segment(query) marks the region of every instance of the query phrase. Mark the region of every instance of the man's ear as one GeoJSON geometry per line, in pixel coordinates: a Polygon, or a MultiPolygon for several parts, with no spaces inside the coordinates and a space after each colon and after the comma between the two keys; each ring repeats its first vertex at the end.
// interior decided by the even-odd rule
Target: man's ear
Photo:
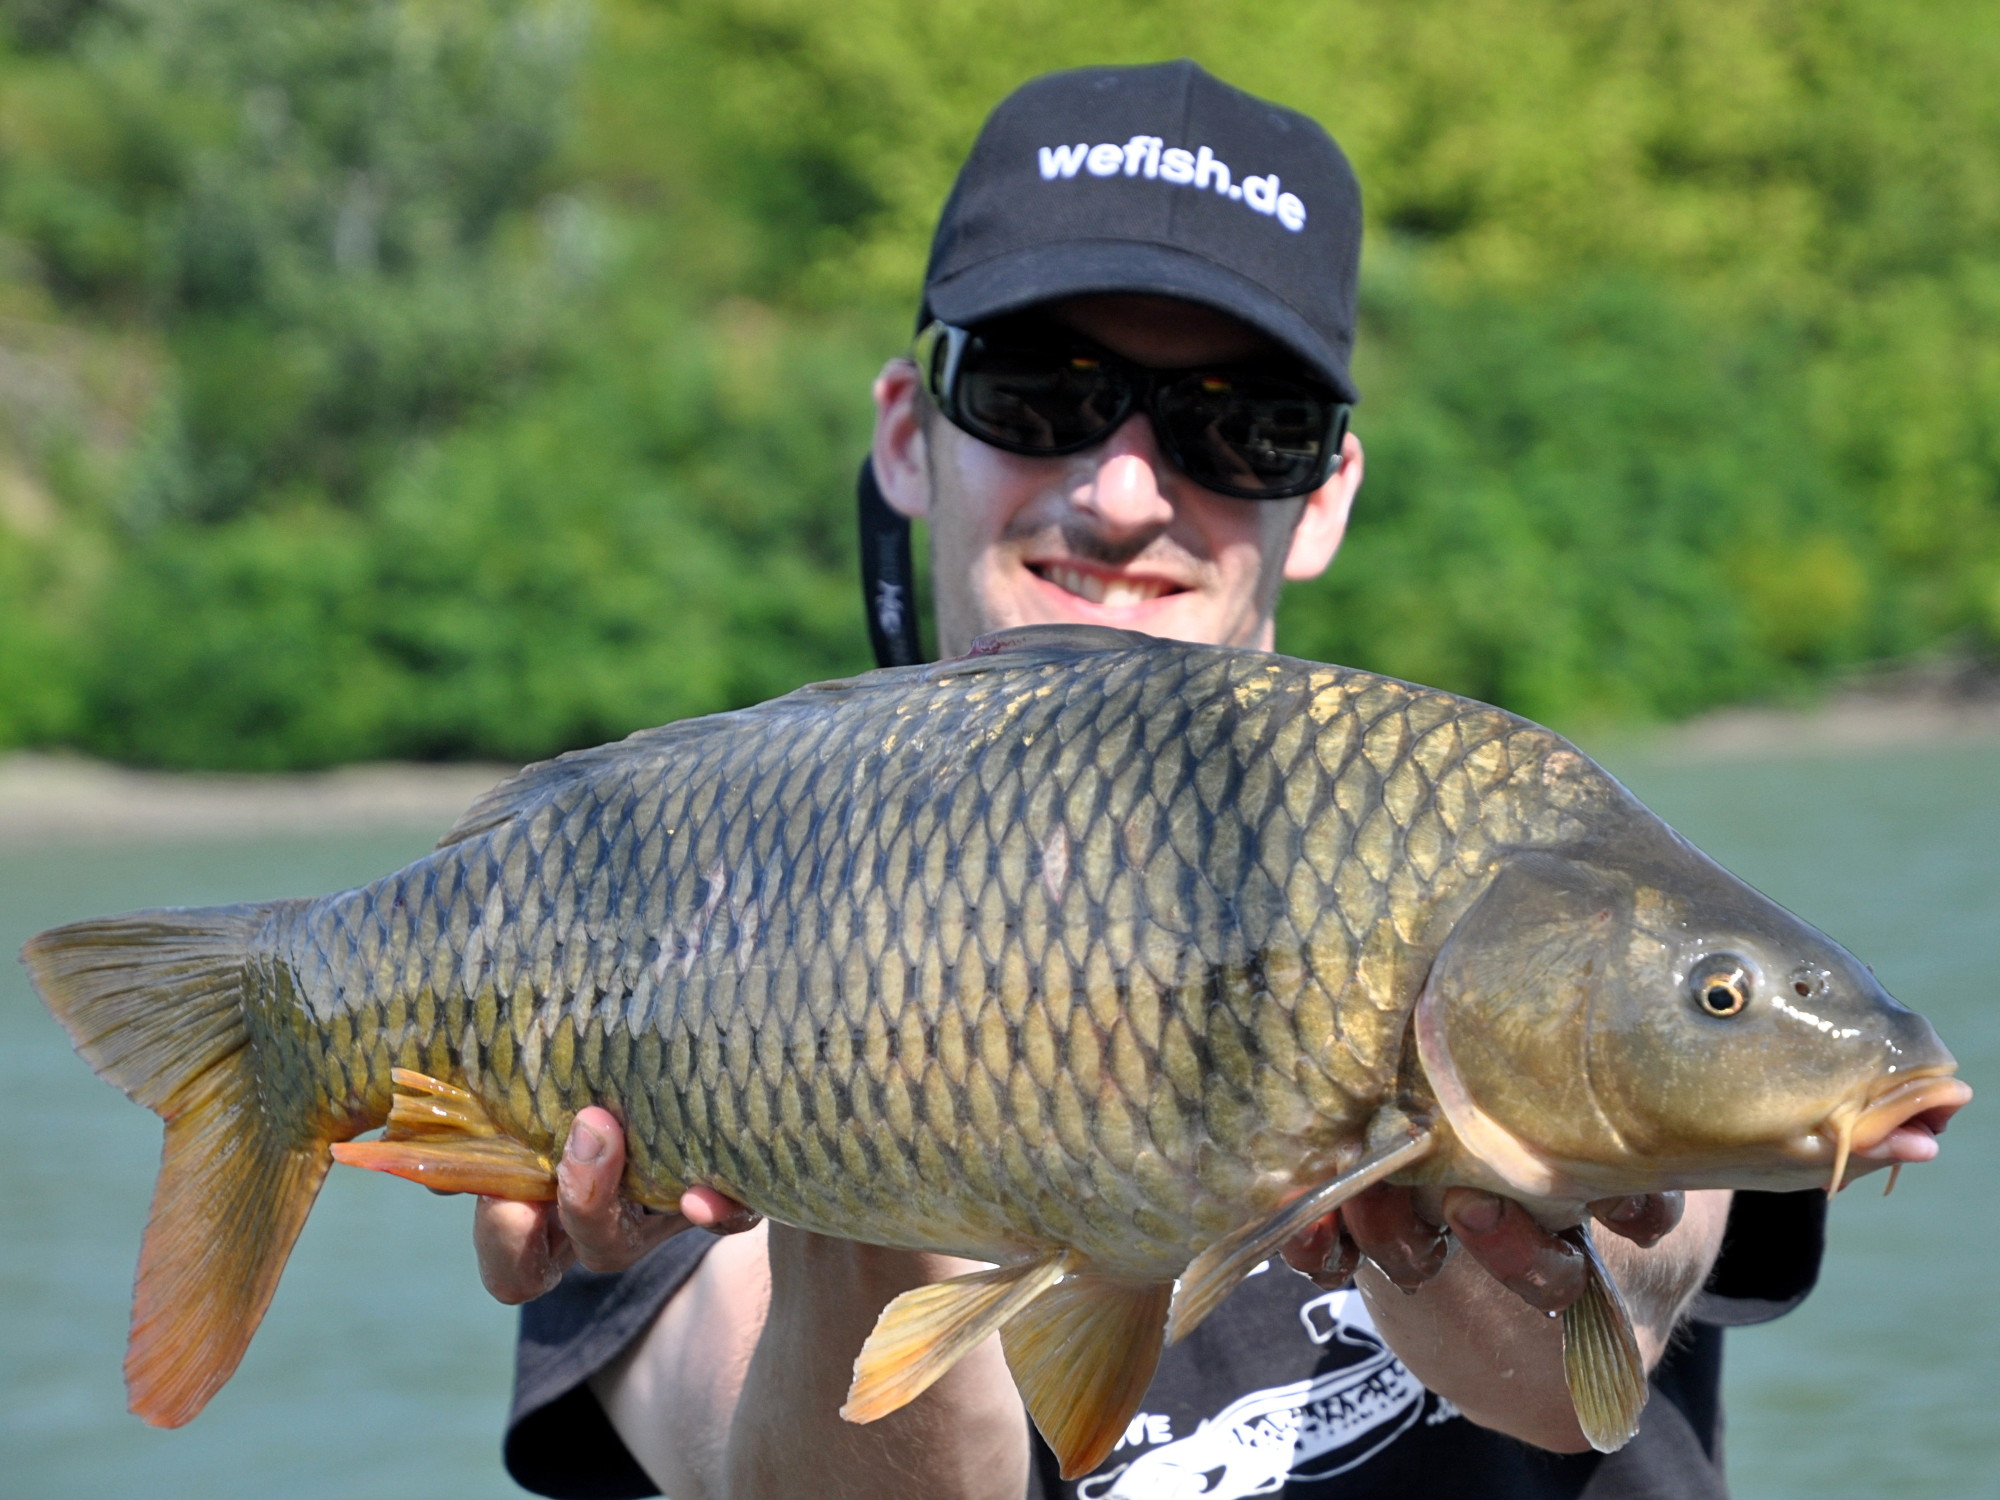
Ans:
{"type": "Polygon", "coordinates": [[[1304,581],[1316,578],[1330,565],[1342,542],[1355,495],[1363,478],[1364,458],[1360,440],[1350,431],[1344,438],[1340,465],[1325,484],[1305,497],[1305,507],[1287,550],[1283,573],[1286,580],[1304,581]]]}
{"type": "Polygon", "coordinates": [[[871,456],[877,484],[890,507],[910,520],[927,517],[931,498],[919,372],[913,362],[901,356],[887,363],[873,385],[876,416],[871,456]]]}

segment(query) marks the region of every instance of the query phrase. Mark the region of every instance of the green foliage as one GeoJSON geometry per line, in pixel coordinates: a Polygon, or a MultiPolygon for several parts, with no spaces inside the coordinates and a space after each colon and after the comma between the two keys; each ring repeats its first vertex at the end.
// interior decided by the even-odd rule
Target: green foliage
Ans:
{"type": "Polygon", "coordinates": [[[357,513],[322,507],[161,529],[135,555],[134,587],[106,605],[92,748],[139,762],[267,768],[378,757],[531,759],[666,720],[760,699],[861,665],[867,649],[847,574],[846,514],[824,500],[842,489],[868,436],[851,399],[857,340],[843,329],[790,330],[739,307],[705,330],[643,309],[527,403],[467,425],[408,459],[357,513]],[[787,388],[789,420],[774,429],[766,393],[787,388]]]}
{"type": "Polygon", "coordinates": [[[141,762],[278,767],[384,755],[530,757],[863,665],[846,497],[867,427],[866,379],[905,335],[933,216],[985,110],[1013,84],[1048,67],[1183,56],[1324,120],[1352,155],[1370,198],[1360,365],[1369,474],[1344,553],[1326,579],[1287,595],[1281,645],[1468,690],[1562,723],[1681,714],[1727,699],[1804,690],[1845,664],[1954,641],[1989,650],[2000,629],[2000,92],[2000,30],[1973,0],[1909,7],[1878,0],[1243,0],[1105,0],[1086,8],[1032,0],[561,0],[0,0],[0,484],[44,499],[0,511],[0,744],[69,742],[141,762]],[[65,329],[62,381],[14,377],[25,329],[65,329]]]}
{"type": "Polygon", "coordinates": [[[1542,717],[1641,717],[1689,712],[1721,699],[1770,690],[1874,648],[1863,529],[1810,434],[1794,372],[1800,343],[1780,326],[1763,327],[1756,342],[1700,324],[1650,282],[1629,279],[1547,294],[1532,305],[1390,294],[1379,279],[1366,307],[1363,377],[1381,417],[1369,426],[1368,474],[1339,566],[1319,586],[1294,591],[1281,621],[1287,648],[1452,688],[1542,717]]]}
{"type": "Polygon", "coordinates": [[[530,366],[542,344],[558,268],[505,242],[515,217],[541,201],[577,47],[578,15],[508,0],[392,5],[356,0],[248,5],[241,0],[147,0],[108,12],[80,31],[70,66],[28,68],[0,199],[5,219],[60,302],[73,309],[135,308],[166,337],[173,358],[150,463],[133,476],[127,500],[141,523],[178,515],[217,520],[306,488],[338,502],[360,495],[398,441],[449,426],[530,366]]]}

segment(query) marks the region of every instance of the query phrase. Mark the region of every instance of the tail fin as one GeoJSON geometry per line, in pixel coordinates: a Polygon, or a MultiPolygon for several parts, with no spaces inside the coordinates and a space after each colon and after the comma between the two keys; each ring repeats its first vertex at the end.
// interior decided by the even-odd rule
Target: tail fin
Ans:
{"type": "Polygon", "coordinates": [[[245,983],[251,946],[277,906],[241,906],[144,912],[55,928],[30,940],[21,955],[41,996],[94,1070],[166,1120],[163,1160],[138,1268],[126,1375],[131,1409],[154,1426],[179,1426],[191,1419],[234,1371],[273,1294],[281,1271],[330,1163],[326,1142],[313,1137],[301,1119],[295,1132],[273,1119],[259,1093],[244,1015],[245,983]]]}

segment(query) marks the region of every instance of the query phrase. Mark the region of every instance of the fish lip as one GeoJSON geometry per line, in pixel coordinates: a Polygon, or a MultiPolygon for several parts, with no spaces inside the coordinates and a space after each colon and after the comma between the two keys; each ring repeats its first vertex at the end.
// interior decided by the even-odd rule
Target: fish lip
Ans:
{"type": "Polygon", "coordinates": [[[1932,1160],[1938,1153],[1936,1136],[1973,1095],[1970,1086],[1955,1076],[1955,1063],[1910,1073],[1885,1084],[1862,1102],[1835,1108],[1817,1128],[1790,1141],[1790,1154],[1803,1164],[1822,1166],[1831,1163],[1838,1177],[1828,1185],[1830,1192],[1879,1167],[1932,1160]]]}
{"type": "Polygon", "coordinates": [[[1971,1088],[1950,1069],[1938,1069],[1902,1079],[1874,1094],[1853,1119],[1851,1142],[1854,1156],[1877,1161],[1924,1160],[1935,1154],[1934,1138],[1973,1096],[1971,1088]]]}

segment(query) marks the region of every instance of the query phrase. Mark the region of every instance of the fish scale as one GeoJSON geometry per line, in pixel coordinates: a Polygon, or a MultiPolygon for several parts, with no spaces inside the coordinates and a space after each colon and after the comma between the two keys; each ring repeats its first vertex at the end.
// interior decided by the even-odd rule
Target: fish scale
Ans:
{"type": "MultiPolygon", "coordinates": [[[[422,1006],[445,1015],[452,1068],[507,1133],[551,1153],[579,1107],[605,1102],[627,1118],[632,1196],[669,1207],[690,1182],[711,1182],[777,1217],[833,1233],[996,1258],[1059,1240],[1108,1270],[1171,1276],[1206,1239],[1270,1205],[1371,1113],[1395,1067],[1417,956],[1386,915],[1403,845],[1444,775],[1481,747],[1498,746],[1472,796],[1560,751],[1561,742],[1496,711],[1357,674],[1246,653],[1186,650],[1168,671],[1151,645],[1136,651],[1018,656],[810,690],[743,715],[650,734],[553,773],[549,791],[380,886],[323,899],[297,915],[284,954],[309,991],[340,996],[318,1063],[330,1115],[376,1119],[387,1112],[391,1066],[430,1069],[436,1050],[413,1022],[422,1006]],[[423,970],[370,959],[405,946],[413,930],[466,935],[423,970]],[[458,1012],[474,1016],[474,1049],[449,1034],[458,1012]],[[955,1202],[962,1181],[977,1182],[999,1202],[955,1202]],[[1133,750],[1154,744],[1179,750],[1143,762],[1133,750]],[[1447,753],[1434,752],[1440,724],[1457,731],[1447,753]]],[[[1537,809],[1524,808],[1466,831],[1521,842],[1537,809]]],[[[1410,893],[1437,901],[1440,857],[1410,893]]],[[[1440,815],[1429,847],[1454,843],[1440,815]]]]}
{"type": "Polygon", "coordinates": [[[1968,1097],[1935,1037],[1842,951],[1702,859],[1559,737],[1495,708],[1345,668],[1070,627],[1003,632],[957,663],[871,674],[533,766],[480,801],[430,856],[370,886],[313,900],[110,918],[42,933],[23,951],[39,988],[93,1066],[168,1119],[161,1183],[141,1260],[127,1370],[135,1411],[168,1425],[191,1418],[241,1358],[331,1156],[456,1190],[552,1197],[554,1156],[580,1108],[602,1104],[624,1122],[627,1196],[663,1210],[707,1184],[784,1223],[871,1243],[969,1255],[996,1268],[904,1294],[882,1312],[842,1414],[861,1422],[895,1411],[992,1330],[1067,1475],[1092,1467],[1122,1434],[1158,1352],[1285,1239],[1373,1182],[1466,1183],[1515,1195],[1576,1239],[1590,1266],[1587,1292],[1564,1316],[1565,1367],[1586,1436],[1606,1449],[1630,1436],[1645,1389],[1629,1318],[1576,1220],[1586,1199],[1671,1186],[1792,1185],[1918,1117],[1942,1120],[1968,1097]],[[1798,1014],[1779,992],[1734,1034],[1694,1011],[1707,965],[1725,994],[1753,960],[1686,948],[1704,931],[1727,932],[1824,1010],[1836,977],[1854,1051],[1802,1054],[1771,1018],[1798,1014]],[[1713,1087],[1689,1059],[1741,1036],[1713,1087]]]}

